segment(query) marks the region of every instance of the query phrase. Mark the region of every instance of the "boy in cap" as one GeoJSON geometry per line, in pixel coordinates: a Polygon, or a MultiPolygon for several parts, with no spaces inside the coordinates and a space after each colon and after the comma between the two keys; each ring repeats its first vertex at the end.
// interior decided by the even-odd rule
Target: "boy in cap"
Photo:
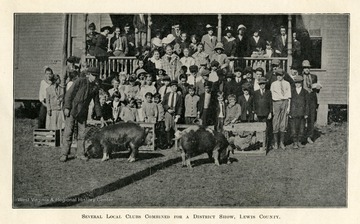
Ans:
{"type": "Polygon", "coordinates": [[[89,76],[83,77],[78,78],[70,88],[65,95],[64,106],[64,114],[66,118],[65,124],[65,128],[63,136],[63,140],[62,155],[60,159],[61,163],[67,161],[70,152],[75,123],[79,124],[78,125],[77,146],[77,155],[76,157],[82,160],[89,160],[85,155],[85,140],[84,142],[87,116],[90,102],[93,98],[95,111],[98,117],[100,117],[101,125],[104,126],[104,120],[102,116],[101,108],[99,100],[99,89],[96,85],[95,82],[99,75],[99,69],[94,67],[90,67],[87,71],[89,76]]]}
{"type": "Polygon", "coordinates": [[[209,83],[213,84],[213,83],[209,81],[209,77],[210,71],[208,70],[203,70],[200,75],[201,75],[202,79],[203,80],[199,80],[201,81],[195,83],[196,93],[196,94],[200,96],[202,94],[205,92],[205,83],[209,82],[209,83]]]}
{"type": "Polygon", "coordinates": [[[272,96],[270,91],[265,88],[267,83],[267,81],[265,77],[260,77],[258,83],[260,88],[254,92],[254,120],[257,121],[262,122],[266,122],[266,126],[265,143],[264,148],[267,149],[270,145],[270,138],[272,131],[271,129],[272,127],[271,121],[272,117],[272,111],[273,107],[272,102],[272,96]]]}
{"type": "Polygon", "coordinates": [[[240,118],[242,122],[249,122],[253,121],[253,116],[254,112],[253,105],[253,98],[250,94],[250,92],[252,88],[251,84],[247,83],[244,83],[242,86],[243,95],[240,96],[238,100],[239,105],[240,103],[241,109],[241,114],[240,118]]]}
{"type": "Polygon", "coordinates": [[[204,84],[204,92],[199,95],[200,96],[199,105],[200,116],[202,120],[203,123],[202,124],[206,126],[212,124],[213,120],[213,114],[214,104],[215,102],[214,97],[212,93],[212,83],[208,81],[205,81],[204,84]]]}
{"type": "Polygon", "coordinates": [[[301,138],[303,137],[305,125],[305,121],[308,117],[309,111],[308,95],[309,95],[307,91],[302,88],[303,77],[298,75],[294,78],[295,86],[296,87],[292,89],[292,97],[290,106],[289,121],[291,129],[291,133],[293,140],[293,147],[294,149],[298,149],[299,147],[303,147],[300,142],[301,142],[301,138]]]}
{"type": "Polygon", "coordinates": [[[175,124],[181,116],[183,111],[183,101],[182,96],[177,93],[178,83],[174,80],[170,82],[171,92],[167,93],[164,97],[162,103],[164,108],[165,114],[165,119],[164,117],[165,125],[165,129],[168,146],[168,148],[171,148],[173,144],[173,136],[175,124]]]}
{"type": "Polygon", "coordinates": [[[207,32],[207,34],[203,35],[201,41],[202,45],[203,43],[205,53],[207,53],[211,58],[211,56],[214,52],[214,49],[217,43],[217,39],[215,35],[214,37],[214,27],[209,24],[207,24],[205,28],[206,28],[207,32]]]}
{"type": "Polygon", "coordinates": [[[317,93],[319,93],[322,86],[318,83],[318,79],[316,75],[310,73],[310,63],[308,60],[304,60],[302,64],[303,70],[303,87],[309,94],[309,116],[307,120],[307,132],[306,134],[307,138],[307,142],[311,144],[313,143],[314,133],[314,128],[316,120],[318,103],[317,97],[317,93]]]}
{"type": "Polygon", "coordinates": [[[284,71],[281,69],[277,69],[276,72],[277,77],[277,81],[273,82],[271,85],[270,90],[272,94],[273,106],[273,125],[274,145],[274,149],[276,149],[280,146],[281,149],[285,149],[284,141],[287,124],[288,120],[287,120],[290,109],[291,93],[291,88],[289,82],[284,80],[284,71]],[[280,132],[280,143],[278,146],[278,136],[280,132]]]}

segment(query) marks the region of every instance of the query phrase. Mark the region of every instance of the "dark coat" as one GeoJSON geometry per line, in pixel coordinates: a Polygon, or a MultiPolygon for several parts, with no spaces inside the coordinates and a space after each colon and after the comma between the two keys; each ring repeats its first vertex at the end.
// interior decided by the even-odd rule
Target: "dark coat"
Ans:
{"type": "Polygon", "coordinates": [[[235,37],[234,40],[228,41],[228,40],[225,36],[224,38],[223,36],[222,41],[224,48],[224,55],[225,53],[228,57],[235,56],[236,48],[236,41],[235,37]]]}
{"type": "Polygon", "coordinates": [[[292,92],[291,95],[292,96],[290,106],[290,111],[289,115],[293,117],[301,117],[308,116],[309,114],[309,94],[303,87],[299,94],[297,93],[296,88],[293,88],[291,92],[292,92]]]}
{"type": "Polygon", "coordinates": [[[101,34],[97,36],[95,46],[95,56],[98,57],[104,57],[108,56],[107,49],[108,51],[108,41],[107,37],[101,34]]]}
{"type": "Polygon", "coordinates": [[[280,57],[287,57],[288,53],[287,52],[288,48],[287,47],[288,38],[286,36],[285,41],[285,45],[283,45],[282,39],[281,35],[277,36],[276,36],[274,40],[274,49],[275,51],[277,50],[281,52],[280,54],[279,54],[275,52],[275,55],[275,56],[280,57]]]}
{"type": "Polygon", "coordinates": [[[226,95],[227,93],[226,97],[231,94],[232,94],[236,95],[236,99],[237,98],[242,95],[243,95],[242,89],[242,85],[246,82],[242,79],[239,83],[237,83],[234,78],[233,80],[232,80],[227,84],[226,85],[226,95]]]}
{"type": "MultiPolygon", "coordinates": [[[[215,94],[212,93],[211,95],[210,102],[208,108],[209,114],[214,114],[214,108],[215,110],[214,104],[216,103],[215,94]]],[[[205,97],[205,93],[202,93],[200,96],[199,102],[198,106],[199,105],[200,116],[202,115],[204,108],[205,97]]]]}
{"type": "MultiPolygon", "coordinates": [[[[175,110],[175,115],[180,115],[181,117],[183,110],[183,97],[181,95],[177,94],[175,106],[176,107],[172,109],[175,110]]],[[[169,92],[164,95],[164,99],[162,101],[163,106],[164,110],[165,111],[166,111],[170,108],[168,104],[169,104],[169,100],[172,100],[169,97],[171,93],[169,92]]]]}
{"type": "Polygon", "coordinates": [[[243,122],[244,120],[249,121],[253,121],[253,117],[254,111],[253,106],[254,102],[253,95],[252,97],[250,94],[248,102],[243,95],[238,98],[238,103],[240,104],[241,108],[241,113],[240,118],[243,122]]]}
{"type": "Polygon", "coordinates": [[[257,48],[262,48],[260,49],[265,50],[266,46],[266,44],[265,40],[261,37],[260,36],[257,44],[252,36],[251,38],[250,36],[248,43],[248,56],[251,56],[252,52],[255,51],[257,52],[258,51],[257,48]]]}
{"type": "Polygon", "coordinates": [[[77,79],[66,93],[64,103],[64,108],[70,110],[70,114],[78,121],[85,121],[87,118],[88,110],[90,102],[93,98],[94,102],[94,108],[96,113],[98,117],[102,117],[101,107],[99,100],[99,89],[94,83],[90,83],[86,77],[82,77],[77,79]]]}
{"type": "MultiPolygon", "coordinates": [[[[309,92],[309,101],[310,109],[316,109],[317,107],[318,101],[317,96],[317,92],[318,94],[320,90],[314,90],[314,88],[310,94],[309,92]]],[[[317,83],[318,81],[317,75],[311,74],[310,74],[312,82],[312,84],[317,83]]],[[[305,74],[303,74],[304,80],[305,78],[305,74]]]]}
{"type": "Polygon", "coordinates": [[[242,39],[241,41],[238,36],[237,34],[235,42],[236,46],[235,56],[238,57],[243,57],[247,56],[248,48],[248,39],[245,35],[242,39]]]}
{"type": "Polygon", "coordinates": [[[262,95],[259,89],[254,92],[254,113],[258,116],[268,116],[272,111],[272,100],[271,91],[267,90],[264,91],[266,92],[262,95]]]}
{"type": "Polygon", "coordinates": [[[136,14],[138,15],[134,15],[133,22],[134,28],[137,28],[139,32],[145,32],[147,31],[146,22],[146,17],[144,13],[143,19],[144,17],[144,22],[141,21],[140,16],[141,15],[136,14]]]}

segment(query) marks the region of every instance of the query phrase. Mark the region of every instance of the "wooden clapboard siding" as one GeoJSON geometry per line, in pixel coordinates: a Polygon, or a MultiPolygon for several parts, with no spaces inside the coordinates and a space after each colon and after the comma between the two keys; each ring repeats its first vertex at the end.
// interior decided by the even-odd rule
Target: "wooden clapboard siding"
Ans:
{"type": "Polygon", "coordinates": [[[345,14],[326,14],[306,15],[307,14],[301,16],[306,29],[310,30],[315,29],[320,29],[322,40],[322,70],[313,71],[313,73],[317,74],[319,80],[323,87],[319,95],[319,104],[348,104],[349,74],[349,15],[345,14]]]}
{"type": "Polygon", "coordinates": [[[14,54],[14,85],[15,99],[28,100],[38,99],[38,94],[40,83],[44,75],[44,66],[47,65],[51,67],[55,74],[61,74],[62,66],[63,36],[64,18],[64,14],[16,14],[15,17],[16,24],[15,35],[15,40],[17,41],[14,54]]]}

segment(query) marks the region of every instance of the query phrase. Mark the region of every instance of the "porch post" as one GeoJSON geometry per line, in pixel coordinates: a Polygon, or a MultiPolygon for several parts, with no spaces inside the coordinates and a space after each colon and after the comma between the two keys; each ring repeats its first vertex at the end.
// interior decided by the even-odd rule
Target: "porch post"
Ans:
{"type": "Polygon", "coordinates": [[[222,23],[221,21],[222,19],[222,15],[220,14],[218,14],[218,25],[217,38],[219,43],[221,40],[222,23]]]}
{"type": "Polygon", "coordinates": [[[290,70],[290,66],[292,65],[292,17],[289,13],[288,18],[288,56],[287,71],[289,74],[290,70]]]}
{"type": "Polygon", "coordinates": [[[65,86],[66,80],[67,76],[66,78],[67,61],[68,51],[67,53],[68,47],[68,32],[69,18],[69,14],[64,14],[63,21],[63,37],[62,56],[62,72],[60,73],[61,83],[64,87],[65,86]]]}
{"type": "Polygon", "coordinates": [[[147,34],[147,45],[150,46],[151,46],[151,27],[152,23],[151,18],[151,14],[148,14],[148,19],[147,34]]]}

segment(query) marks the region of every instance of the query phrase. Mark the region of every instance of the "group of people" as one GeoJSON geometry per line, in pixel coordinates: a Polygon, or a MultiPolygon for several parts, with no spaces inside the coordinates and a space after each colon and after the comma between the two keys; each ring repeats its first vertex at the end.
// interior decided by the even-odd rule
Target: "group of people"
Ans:
{"type": "MultiPolygon", "coordinates": [[[[156,62],[156,68],[159,69],[162,65],[169,75],[175,70],[175,74],[179,69],[178,64],[184,64],[188,67],[193,64],[199,65],[204,60],[210,62],[216,59],[223,68],[233,68],[227,57],[256,57],[261,56],[270,58],[275,57],[287,57],[288,53],[288,39],[286,27],[282,26],[279,29],[279,33],[276,37],[269,39],[262,38],[260,28],[253,28],[251,32],[248,32],[246,26],[241,23],[235,30],[230,26],[225,26],[224,35],[220,40],[215,36],[214,27],[208,23],[205,28],[207,33],[202,36],[190,35],[186,32],[182,31],[179,24],[173,25],[171,33],[162,37],[162,33],[159,29],[155,31],[155,37],[152,38],[149,45],[146,45],[146,30],[143,26],[139,26],[139,16],[135,15],[133,25],[135,29],[134,34],[129,23],[125,24],[121,33],[121,26],[110,27],[110,26],[101,27],[100,33],[96,32],[94,22],[89,25],[89,32],[87,36],[87,53],[98,58],[98,60],[106,60],[108,56],[141,56],[146,50],[152,54],[141,57],[156,62]],[[160,62],[163,58],[167,59],[171,55],[166,56],[169,46],[172,48],[173,54],[169,60],[160,62]],[[112,37],[108,36],[114,32],[112,37]],[[158,56],[154,55],[155,51],[158,56]]],[[[301,51],[301,44],[296,36],[296,32],[292,33],[292,50],[293,62],[297,67],[301,67],[301,62],[303,59],[301,51]]]]}
{"type": "MultiPolygon", "coordinates": [[[[99,67],[78,66],[80,58],[72,57],[68,58],[68,69],[65,84],[61,86],[60,77],[53,74],[50,68],[45,69],[46,78],[41,83],[39,97],[42,104],[40,109],[39,126],[49,129],[63,129],[65,123],[62,162],[67,161],[74,133],[77,139],[77,157],[87,161],[84,144],[86,120],[100,120],[103,126],[107,122],[142,122],[155,123],[157,127],[164,130],[159,137],[164,140],[163,148],[170,148],[173,144],[175,123],[214,125],[216,131],[222,132],[224,126],[243,122],[266,122],[267,126],[265,148],[285,148],[284,137],[289,122],[295,148],[302,147],[301,141],[304,136],[308,143],[313,142],[317,105],[317,94],[322,86],[317,81],[316,75],[310,74],[310,62],[306,60],[299,64],[293,63],[290,75],[281,68],[280,60],[274,58],[270,61],[272,70],[267,73],[260,67],[236,67],[230,70],[228,56],[239,53],[239,44],[236,40],[229,51],[229,47],[234,40],[228,33],[222,42],[217,42],[213,32],[213,26],[207,25],[208,33],[203,36],[201,43],[193,43],[185,44],[187,33],[177,31],[178,27],[174,27],[180,39],[169,35],[160,41],[152,40],[155,48],[145,48],[138,57],[138,66],[131,75],[124,72],[110,76],[107,80],[99,80],[99,67]],[[307,128],[305,133],[305,123],[307,128]]],[[[114,55],[118,51],[125,56],[129,51],[125,38],[119,34],[118,38],[124,39],[118,47],[113,49],[114,55]]],[[[244,33],[246,27],[242,25],[238,26],[239,35],[244,33]]],[[[104,27],[101,33],[110,33],[110,27],[104,27]]],[[[260,38],[254,38],[255,43],[259,44],[260,38]]],[[[120,34],[120,29],[116,28],[115,32],[120,34]]],[[[263,48],[249,48],[253,51],[263,48]]],[[[247,47],[252,45],[248,39],[247,47]]],[[[111,43],[116,43],[120,39],[116,39],[111,43]]],[[[240,52],[247,52],[241,48],[240,52]]]]}

